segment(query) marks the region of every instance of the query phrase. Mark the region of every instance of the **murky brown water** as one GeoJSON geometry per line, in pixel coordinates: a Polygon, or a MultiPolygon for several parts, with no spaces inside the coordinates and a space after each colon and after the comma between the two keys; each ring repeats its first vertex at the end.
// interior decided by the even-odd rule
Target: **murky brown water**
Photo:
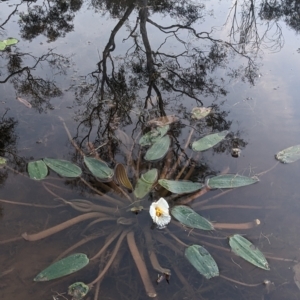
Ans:
{"type": "MultiPolygon", "coordinates": [[[[117,228],[114,221],[104,221],[82,233],[89,221],[79,223],[51,236],[34,242],[25,241],[21,236],[24,232],[36,233],[83,214],[67,205],[55,208],[23,206],[19,203],[56,206],[63,203],[46,190],[42,183],[51,183],[52,192],[65,199],[84,199],[116,209],[115,217],[126,216],[135,224],[131,229],[135,234],[137,244],[159,299],[300,299],[300,292],[294,282],[293,262],[279,259],[299,260],[299,162],[276,165],[275,153],[290,146],[299,144],[300,137],[299,82],[299,21],[293,12],[299,9],[296,2],[256,3],[251,7],[249,2],[211,1],[139,1],[79,1],[0,2],[0,42],[12,36],[20,42],[0,52],[0,155],[8,159],[8,168],[0,169],[0,242],[18,237],[18,240],[0,244],[0,298],[4,300],[16,299],[72,299],[66,293],[68,286],[76,281],[92,282],[109,261],[115,246],[116,240],[102,256],[77,273],[51,282],[33,282],[33,278],[56,259],[61,253],[85,237],[100,234],[99,238],[79,247],[76,251],[85,253],[91,258],[103,247],[109,234],[117,228]],[[26,168],[28,162],[46,157],[70,160],[84,168],[81,156],[70,142],[63,124],[63,119],[81,149],[88,155],[87,141],[92,143],[103,160],[113,167],[120,162],[126,164],[128,156],[127,150],[132,153],[133,162],[129,169],[129,176],[134,184],[140,174],[151,167],[157,168],[161,174],[165,165],[162,161],[151,164],[142,160],[137,171],[139,146],[132,147],[128,138],[139,139],[138,132],[147,130],[146,121],[166,114],[178,116],[179,121],[171,125],[171,168],[181,153],[192,129],[195,129],[191,142],[209,133],[228,130],[228,137],[215,147],[197,155],[187,146],[179,170],[193,154],[196,169],[190,180],[202,182],[209,176],[216,175],[226,169],[229,173],[259,177],[259,183],[223,194],[219,191],[212,191],[188,204],[200,213],[200,201],[221,194],[218,198],[212,200],[206,205],[232,205],[201,210],[201,215],[214,222],[227,223],[245,223],[259,218],[261,225],[248,230],[220,230],[203,234],[207,237],[194,236],[190,230],[171,223],[167,228],[172,235],[188,244],[203,244],[216,260],[221,275],[246,284],[241,285],[219,277],[208,280],[196,272],[183,255],[184,247],[164,230],[151,230],[153,248],[162,266],[171,269],[170,285],[165,280],[157,285],[156,280],[159,272],[151,268],[145,234],[152,226],[148,210],[151,200],[156,200],[160,192],[154,191],[140,203],[147,209],[137,215],[127,211],[127,207],[108,204],[78,179],[66,180],[52,172],[41,182],[29,179],[26,168]],[[244,235],[269,258],[270,271],[261,270],[243,261],[229,251],[227,237],[236,233],[244,235]],[[202,105],[213,108],[213,114],[200,121],[191,120],[191,108],[202,105]],[[232,147],[240,147],[241,156],[235,159],[230,153],[232,147]],[[265,279],[275,283],[271,291],[262,283],[265,279]],[[30,102],[30,109],[15,98],[20,97],[30,102]],[[118,130],[125,131],[129,137],[125,138],[118,130]],[[2,200],[21,202],[13,204],[2,200]]],[[[99,299],[148,299],[145,290],[125,238],[100,286],[99,299]]],[[[104,190],[85,169],[83,177],[100,190],[104,190]]],[[[96,290],[95,286],[85,299],[94,299],[96,290]]],[[[122,225],[122,232],[128,230],[122,225]]]]}

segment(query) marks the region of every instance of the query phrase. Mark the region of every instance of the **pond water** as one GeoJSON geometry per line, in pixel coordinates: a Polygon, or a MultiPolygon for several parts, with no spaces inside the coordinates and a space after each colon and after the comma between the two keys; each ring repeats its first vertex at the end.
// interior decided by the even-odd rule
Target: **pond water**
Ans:
{"type": "Polygon", "coordinates": [[[0,298],[5,300],[16,299],[73,299],[67,294],[68,286],[75,282],[93,283],[85,299],[147,299],[151,296],[158,299],[300,299],[300,292],[295,282],[297,278],[293,268],[297,263],[300,248],[299,161],[289,164],[278,163],[274,155],[287,147],[300,144],[299,74],[300,70],[299,5],[298,1],[130,1],[39,0],[35,1],[0,1],[0,47],[4,48],[0,53],[0,156],[7,159],[6,165],[0,169],[0,298]],[[183,179],[203,183],[211,177],[224,173],[260,178],[255,184],[230,190],[222,189],[207,190],[191,198],[193,194],[175,195],[163,189],[154,181],[151,191],[140,199],[122,184],[125,175],[114,170],[119,182],[95,179],[83,161],[83,156],[100,158],[112,169],[122,163],[134,188],[142,174],[151,169],[158,169],[158,178],[183,179]],[[212,222],[217,230],[205,231],[182,226],[175,218],[163,230],[155,227],[148,211],[151,203],[163,195],[172,207],[186,205],[212,222]],[[144,160],[148,146],[139,146],[139,137],[162,124],[151,120],[167,115],[175,116],[167,134],[172,141],[164,158],[152,162],[144,160]],[[91,260],[87,266],[74,274],[47,282],[33,282],[34,277],[58,258],[73,253],[85,253],[91,260]],[[27,164],[44,158],[64,159],[77,165],[84,171],[79,178],[65,178],[50,170],[44,180],[29,179],[27,164]],[[230,251],[228,237],[238,233],[252,242],[267,258],[270,267],[269,271],[255,267],[230,251]],[[208,280],[198,273],[184,256],[185,249],[194,244],[203,245],[214,258],[221,275],[208,280]],[[203,136],[228,130],[226,138],[206,151],[194,152],[190,144],[203,136]],[[199,120],[192,119],[191,112],[194,107],[208,107],[213,109],[209,115],[199,120]],[[14,37],[19,43],[5,47],[3,41],[14,37]],[[232,148],[239,148],[239,157],[232,156],[232,148]],[[53,227],[58,229],[52,235],[46,230],[53,227]],[[252,225],[257,218],[260,224],[252,225]],[[65,228],[54,226],[68,224],[65,228]],[[46,232],[44,236],[33,235],[46,232]],[[156,258],[161,266],[157,267],[156,258]]]}

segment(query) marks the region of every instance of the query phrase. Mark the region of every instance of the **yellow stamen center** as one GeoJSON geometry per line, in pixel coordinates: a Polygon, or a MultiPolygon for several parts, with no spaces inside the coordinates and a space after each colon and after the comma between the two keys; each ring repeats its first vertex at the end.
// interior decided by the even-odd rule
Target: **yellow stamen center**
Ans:
{"type": "Polygon", "coordinates": [[[158,207],[155,208],[156,212],[156,216],[159,217],[163,214],[162,210],[158,207]]]}

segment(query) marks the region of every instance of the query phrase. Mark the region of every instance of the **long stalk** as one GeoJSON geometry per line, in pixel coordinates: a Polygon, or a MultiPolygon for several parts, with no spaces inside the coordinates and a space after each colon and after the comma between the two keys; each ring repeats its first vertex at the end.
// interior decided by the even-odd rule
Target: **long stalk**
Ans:
{"type": "Polygon", "coordinates": [[[152,298],[156,297],[157,295],[151,280],[150,279],[145,263],[141,257],[141,256],[137,247],[134,236],[134,234],[132,231],[127,234],[127,242],[131,253],[139,272],[145,288],[147,295],[152,298]]]}
{"type": "Polygon", "coordinates": [[[50,228],[42,231],[38,233],[32,234],[23,233],[22,236],[25,240],[32,241],[36,241],[44,238],[54,234],[63,230],[78,223],[92,218],[96,218],[105,216],[104,214],[96,212],[91,212],[93,213],[89,213],[78,216],[60,224],[50,228]]]}

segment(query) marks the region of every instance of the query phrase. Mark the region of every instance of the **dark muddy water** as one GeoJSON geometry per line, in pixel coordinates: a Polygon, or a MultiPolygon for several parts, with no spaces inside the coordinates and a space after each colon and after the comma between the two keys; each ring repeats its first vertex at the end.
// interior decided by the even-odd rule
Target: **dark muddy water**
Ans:
{"type": "Polygon", "coordinates": [[[16,299],[73,299],[67,293],[68,286],[77,281],[94,284],[86,299],[148,299],[147,293],[157,293],[156,299],[300,299],[300,292],[294,281],[293,266],[297,264],[300,246],[299,161],[289,164],[276,163],[275,155],[278,151],[300,143],[299,75],[300,69],[300,7],[298,1],[117,1],[0,1],[0,42],[9,38],[17,38],[19,42],[0,51],[0,156],[7,159],[7,165],[0,169],[0,298],[4,300],[16,299]],[[176,167],[169,179],[174,179],[183,170],[182,178],[192,169],[189,180],[201,182],[222,172],[258,177],[260,181],[256,184],[231,190],[212,190],[186,203],[190,194],[174,198],[157,187],[137,203],[145,209],[136,215],[130,211],[133,193],[114,193],[115,185],[96,181],[84,165],[82,154],[95,156],[96,152],[113,169],[119,162],[127,166],[128,176],[134,186],[146,169],[157,168],[160,177],[176,167]],[[165,230],[154,228],[148,211],[151,201],[155,201],[163,195],[172,206],[184,203],[212,222],[237,224],[235,229],[218,229],[209,233],[181,226],[174,218],[165,230]],[[146,149],[137,145],[140,136],[150,130],[148,121],[165,115],[176,115],[177,121],[170,125],[171,144],[167,156],[150,164],[144,160],[146,149]],[[89,265],[75,274],[47,282],[34,282],[33,278],[65,251],[85,238],[90,240],[68,253],[83,252],[91,259],[89,265]],[[111,219],[92,224],[93,219],[80,222],[37,241],[25,241],[21,235],[37,233],[87,213],[70,206],[71,199],[84,199],[106,208],[111,219]],[[81,179],[66,179],[51,171],[41,182],[28,178],[27,164],[46,157],[71,161],[84,169],[81,179]],[[227,237],[237,233],[243,235],[265,254],[270,266],[269,272],[253,266],[230,252],[227,237]],[[194,269],[184,256],[185,248],[193,244],[203,245],[217,261],[221,276],[207,280],[194,269]],[[227,137],[214,147],[201,153],[192,152],[191,143],[203,136],[228,129],[227,137]],[[152,265],[151,252],[155,254],[162,267],[170,269],[170,281],[155,282],[161,273],[152,265]],[[212,114],[201,120],[192,120],[190,111],[197,106],[212,107],[212,114]],[[150,283],[144,283],[137,267],[136,256],[144,262],[150,283]],[[260,219],[260,225],[249,229],[240,229],[239,224],[251,222],[260,219]],[[232,157],[231,148],[240,148],[240,157],[232,157]],[[28,101],[30,108],[18,101],[18,97],[28,101]],[[100,249],[104,249],[99,257],[92,259],[100,249]],[[135,238],[135,242],[130,241],[130,231],[135,238]],[[131,250],[134,243],[138,252],[131,250]],[[265,285],[267,279],[273,285],[265,285]]]}

